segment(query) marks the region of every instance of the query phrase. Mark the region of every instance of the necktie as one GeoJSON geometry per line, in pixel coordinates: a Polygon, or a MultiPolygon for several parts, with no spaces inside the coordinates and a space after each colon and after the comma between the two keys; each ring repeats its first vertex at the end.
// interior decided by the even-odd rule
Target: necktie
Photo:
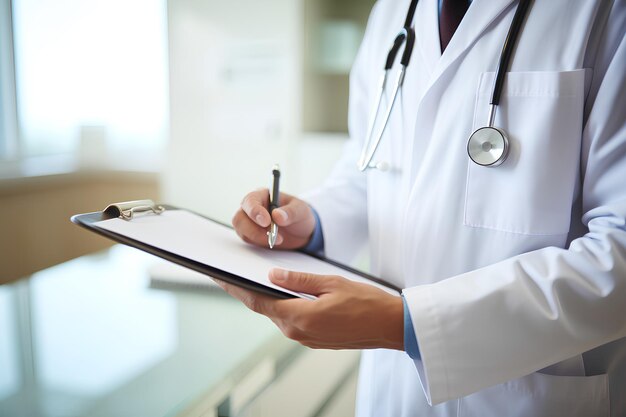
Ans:
{"type": "Polygon", "coordinates": [[[439,27],[440,34],[441,52],[443,53],[460,23],[469,6],[468,0],[443,0],[441,8],[439,27]]]}

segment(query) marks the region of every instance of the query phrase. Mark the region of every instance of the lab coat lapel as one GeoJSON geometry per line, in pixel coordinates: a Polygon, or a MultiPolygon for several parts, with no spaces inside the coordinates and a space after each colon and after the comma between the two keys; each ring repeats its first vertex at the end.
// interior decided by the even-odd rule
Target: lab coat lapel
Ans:
{"type": "Polygon", "coordinates": [[[439,39],[438,10],[437,0],[424,0],[419,2],[415,17],[416,44],[419,51],[419,55],[413,65],[423,66],[431,76],[441,56],[440,44],[439,39]]]}
{"type": "MultiPolygon", "coordinates": [[[[443,54],[441,54],[430,80],[429,89],[440,77],[465,51],[473,45],[476,41],[485,31],[515,0],[474,0],[463,19],[443,54]]],[[[436,41],[431,38],[429,40],[431,44],[435,44],[436,49],[440,52],[440,47],[438,27],[438,20],[435,20],[436,37],[436,41]]]]}
{"type": "MultiPolygon", "coordinates": [[[[419,101],[414,138],[431,138],[433,133],[433,121],[437,119],[436,111],[440,106],[433,101],[445,86],[437,82],[446,71],[453,69],[455,61],[467,51],[499,17],[511,7],[515,0],[474,0],[467,13],[443,54],[436,61],[424,92],[419,101]]],[[[428,153],[433,151],[428,140],[419,146],[413,144],[406,156],[405,165],[410,167],[407,186],[412,194],[418,188],[417,184],[422,172],[429,172],[428,161],[423,160],[428,153]]],[[[434,48],[440,52],[437,8],[434,9],[435,14],[431,16],[430,5],[418,15],[420,19],[419,23],[425,27],[419,33],[420,43],[430,55],[434,57],[434,48]],[[426,43],[432,44],[428,47],[426,43]]],[[[506,33],[502,38],[503,43],[505,39],[506,33]]]]}

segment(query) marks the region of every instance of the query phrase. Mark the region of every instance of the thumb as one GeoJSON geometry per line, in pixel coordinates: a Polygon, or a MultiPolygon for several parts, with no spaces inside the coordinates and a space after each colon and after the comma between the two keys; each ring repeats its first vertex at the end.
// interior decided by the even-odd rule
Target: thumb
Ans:
{"type": "Polygon", "coordinates": [[[309,217],[313,218],[313,214],[311,209],[308,204],[301,200],[296,198],[291,198],[287,203],[272,211],[272,217],[278,226],[286,227],[292,224],[301,222],[305,220],[309,217]]]}
{"type": "Polygon", "coordinates": [[[271,282],[282,287],[293,291],[307,293],[313,295],[317,295],[329,292],[336,280],[336,277],[332,276],[320,275],[302,272],[291,271],[275,268],[270,271],[269,276],[271,282]]]}

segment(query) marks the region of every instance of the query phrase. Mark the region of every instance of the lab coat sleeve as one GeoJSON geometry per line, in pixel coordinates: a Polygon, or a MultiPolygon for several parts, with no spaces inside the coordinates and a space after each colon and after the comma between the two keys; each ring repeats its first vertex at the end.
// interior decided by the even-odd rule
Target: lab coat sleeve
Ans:
{"type": "Polygon", "coordinates": [[[366,242],[368,233],[367,224],[366,193],[364,180],[351,172],[352,170],[356,171],[356,160],[353,165],[349,155],[355,151],[350,149],[358,146],[356,139],[350,139],[346,145],[342,158],[335,168],[329,179],[325,182],[324,186],[303,196],[304,200],[308,202],[318,214],[324,239],[324,253],[326,257],[345,263],[351,262],[366,242]]]}
{"type": "Polygon", "coordinates": [[[626,43],[624,39],[626,12],[616,5],[612,24],[607,29],[607,41],[598,52],[594,68],[594,76],[586,107],[587,118],[583,130],[583,147],[581,155],[583,222],[588,231],[585,235],[572,241],[568,248],[548,247],[511,258],[498,263],[432,284],[409,288],[404,291],[422,356],[415,363],[429,402],[433,404],[464,396],[496,384],[518,378],[626,335],[626,43]]]}
{"type": "MultiPolygon", "coordinates": [[[[371,30],[366,31],[350,75],[349,114],[348,122],[350,137],[343,150],[341,158],[335,166],[330,176],[321,187],[302,196],[317,212],[320,217],[325,246],[325,257],[349,264],[366,243],[368,234],[367,213],[366,175],[357,169],[357,161],[366,133],[369,108],[368,93],[372,87],[372,83],[367,76],[371,58],[371,30]]],[[[375,6],[368,23],[368,28],[376,17],[375,6]]]]}

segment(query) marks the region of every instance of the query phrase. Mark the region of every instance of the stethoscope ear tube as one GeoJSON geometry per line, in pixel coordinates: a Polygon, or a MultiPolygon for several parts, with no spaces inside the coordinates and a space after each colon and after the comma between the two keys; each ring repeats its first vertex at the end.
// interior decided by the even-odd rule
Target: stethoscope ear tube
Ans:
{"type": "Polygon", "coordinates": [[[412,53],[415,41],[415,34],[413,30],[409,28],[402,28],[394,40],[393,45],[388,54],[385,64],[384,70],[387,71],[391,69],[401,46],[405,43],[405,47],[400,61],[403,66],[408,66],[412,53]]]}
{"type": "MultiPolygon", "coordinates": [[[[362,172],[369,168],[376,167],[376,164],[371,164],[374,155],[379,145],[389,121],[390,115],[396,101],[399,90],[403,83],[405,75],[406,68],[402,65],[392,94],[391,101],[384,115],[382,127],[378,130],[378,134],[373,135],[376,124],[376,117],[373,118],[370,127],[358,164],[358,168],[362,172]]],[[[385,89],[383,87],[380,91],[376,106],[375,116],[378,114],[380,106],[385,89]]],[[[385,81],[387,72],[385,72],[385,76],[383,80],[385,81]]]]}
{"type": "Polygon", "coordinates": [[[403,27],[396,37],[386,59],[378,97],[374,105],[373,111],[364,145],[359,160],[357,164],[358,168],[362,172],[369,168],[374,168],[384,171],[389,170],[389,163],[383,162],[373,164],[372,160],[384,133],[399,90],[403,83],[407,67],[411,58],[415,41],[415,31],[411,28],[417,5],[418,0],[411,0],[405,21],[403,27]],[[373,135],[377,119],[386,87],[387,76],[392,67],[400,47],[405,44],[401,60],[401,67],[392,96],[391,101],[385,114],[382,127],[379,132],[375,137],[373,135]]]}
{"type": "Polygon", "coordinates": [[[365,143],[357,165],[360,171],[364,171],[369,168],[379,168],[378,164],[371,163],[389,121],[390,115],[396,101],[400,88],[403,84],[406,72],[406,69],[411,57],[415,40],[415,32],[410,28],[405,27],[397,35],[386,59],[384,72],[378,97],[376,101],[373,113],[374,117],[371,118],[365,143]],[[391,102],[387,108],[382,123],[382,127],[379,129],[378,134],[374,135],[374,130],[376,127],[376,122],[380,109],[385,90],[388,72],[392,67],[399,50],[403,44],[405,45],[401,60],[401,67],[392,93],[391,102]]]}
{"type": "Polygon", "coordinates": [[[403,29],[406,33],[406,43],[404,51],[400,61],[402,66],[408,67],[411,58],[414,45],[415,41],[415,33],[412,29],[408,28],[403,29]]]}

